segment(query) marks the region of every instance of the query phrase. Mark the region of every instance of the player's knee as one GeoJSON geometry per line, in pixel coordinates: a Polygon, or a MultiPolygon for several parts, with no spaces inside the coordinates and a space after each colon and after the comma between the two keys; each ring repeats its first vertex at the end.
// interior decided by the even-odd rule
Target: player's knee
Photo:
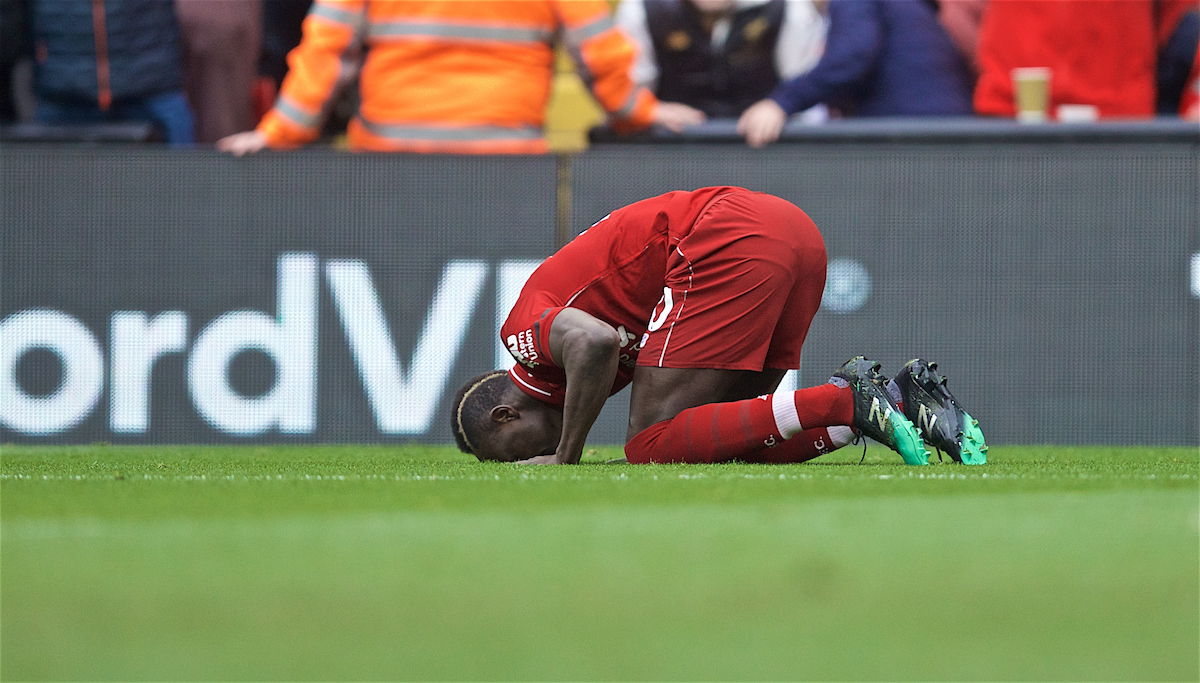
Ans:
{"type": "Polygon", "coordinates": [[[625,452],[627,460],[633,464],[646,464],[654,462],[670,462],[664,458],[666,450],[661,443],[661,438],[670,423],[670,420],[664,420],[638,432],[625,445],[625,452]]]}

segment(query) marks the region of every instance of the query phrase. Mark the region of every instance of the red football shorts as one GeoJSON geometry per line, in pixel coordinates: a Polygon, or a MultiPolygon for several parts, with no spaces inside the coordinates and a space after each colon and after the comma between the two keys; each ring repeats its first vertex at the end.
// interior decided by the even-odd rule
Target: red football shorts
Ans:
{"type": "Polygon", "coordinates": [[[637,362],[638,366],[743,370],[790,369],[799,367],[801,352],[811,321],[818,309],[825,284],[827,259],[823,238],[812,220],[802,210],[785,200],[766,194],[737,191],[717,197],[706,209],[668,257],[664,294],[654,311],[637,362]]]}

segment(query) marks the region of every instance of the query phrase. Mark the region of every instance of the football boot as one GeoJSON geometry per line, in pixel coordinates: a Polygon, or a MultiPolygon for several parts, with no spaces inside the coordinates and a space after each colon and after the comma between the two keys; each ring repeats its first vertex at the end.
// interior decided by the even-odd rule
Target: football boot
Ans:
{"type": "Polygon", "coordinates": [[[838,386],[848,386],[853,392],[853,417],[852,426],[862,434],[883,444],[900,454],[905,463],[911,465],[928,465],[928,454],[918,430],[899,408],[886,389],[888,379],[880,373],[881,365],[858,355],[843,364],[829,381],[838,386]]]}
{"type": "Polygon", "coordinates": [[[925,441],[940,451],[946,451],[954,461],[966,464],[985,464],[988,449],[978,422],[964,410],[947,388],[947,379],[937,371],[937,364],[920,359],[914,359],[905,364],[890,385],[899,393],[904,414],[917,425],[925,441]]]}

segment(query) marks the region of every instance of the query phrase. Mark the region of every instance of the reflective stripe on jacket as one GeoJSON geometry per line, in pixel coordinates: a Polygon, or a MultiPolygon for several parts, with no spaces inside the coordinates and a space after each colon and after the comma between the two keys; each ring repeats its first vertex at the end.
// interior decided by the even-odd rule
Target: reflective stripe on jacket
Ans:
{"type": "Polygon", "coordinates": [[[360,112],[348,128],[350,146],[360,150],[482,153],[536,153],[548,150],[541,129],[553,78],[553,42],[560,37],[572,53],[599,103],[629,128],[649,125],[657,99],[647,89],[637,87],[629,77],[635,47],[613,23],[606,0],[316,0],[304,23],[302,43],[288,55],[289,70],[276,104],[257,127],[273,148],[301,145],[316,138],[327,109],[342,85],[353,76],[360,63],[360,112]]]}

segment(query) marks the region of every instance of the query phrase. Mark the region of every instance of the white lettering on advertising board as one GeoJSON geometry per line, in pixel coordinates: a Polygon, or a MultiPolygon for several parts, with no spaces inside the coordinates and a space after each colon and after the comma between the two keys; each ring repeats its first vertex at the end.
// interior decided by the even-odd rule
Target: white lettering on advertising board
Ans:
{"type": "MultiPolygon", "coordinates": [[[[312,434],[317,426],[318,304],[321,267],[316,253],[282,253],[277,262],[277,310],[274,315],[254,310],[229,311],[208,322],[188,345],[189,315],[183,311],[117,311],[111,314],[108,373],[110,430],[115,434],[139,435],[151,429],[151,369],[166,354],[187,353],[186,384],[195,412],[217,431],[235,436],[254,436],[274,430],[284,434],[312,434]],[[275,376],[272,386],[260,395],[245,396],[229,384],[229,367],[234,358],[249,349],[267,355],[274,364],[275,376]]],[[[458,260],[445,265],[411,357],[401,361],[367,265],[362,260],[340,259],[325,262],[324,275],[379,433],[390,435],[420,435],[429,431],[491,268],[484,260],[458,260]]],[[[36,308],[20,311],[0,321],[0,425],[28,437],[67,433],[93,413],[105,389],[105,349],[83,322],[63,311],[36,308]],[[45,395],[32,394],[20,385],[18,366],[25,355],[38,349],[54,353],[62,368],[58,386],[45,395]]],[[[513,261],[498,264],[497,311],[509,308],[537,261],[513,261]]]]}
{"type": "MultiPolygon", "coordinates": [[[[322,261],[312,252],[290,252],[278,256],[276,280],[276,311],[236,310],[222,313],[201,327],[189,344],[189,314],[182,310],[112,312],[106,365],[103,345],[82,321],[65,312],[37,307],[20,311],[0,321],[0,426],[30,437],[68,433],[91,415],[105,392],[107,376],[110,432],[123,435],[145,434],[150,430],[152,373],[156,362],[168,354],[186,354],[185,382],[194,410],[210,427],[224,434],[249,437],[272,432],[301,435],[317,431],[318,317],[321,278],[323,274],[378,432],[385,435],[424,435],[430,430],[492,267],[483,260],[452,260],[444,266],[410,357],[401,359],[367,263],[354,258],[322,261]],[[246,350],[267,355],[275,367],[272,386],[257,395],[245,395],[230,384],[230,364],[246,350]],[[25,355],[38,349],[54,353],[61,366],[61,381],[47,394],[30,393],[21,383],[18,368],[25,355]]],[[[541,262],[533,259],[498,262],[495,269],[495,367],[509,369],[515,361],[498,332],[529,276],[541,262]]],[[[794,370],[785,379],[779,390],[795,389],[799,380],[794,370]]]]}

